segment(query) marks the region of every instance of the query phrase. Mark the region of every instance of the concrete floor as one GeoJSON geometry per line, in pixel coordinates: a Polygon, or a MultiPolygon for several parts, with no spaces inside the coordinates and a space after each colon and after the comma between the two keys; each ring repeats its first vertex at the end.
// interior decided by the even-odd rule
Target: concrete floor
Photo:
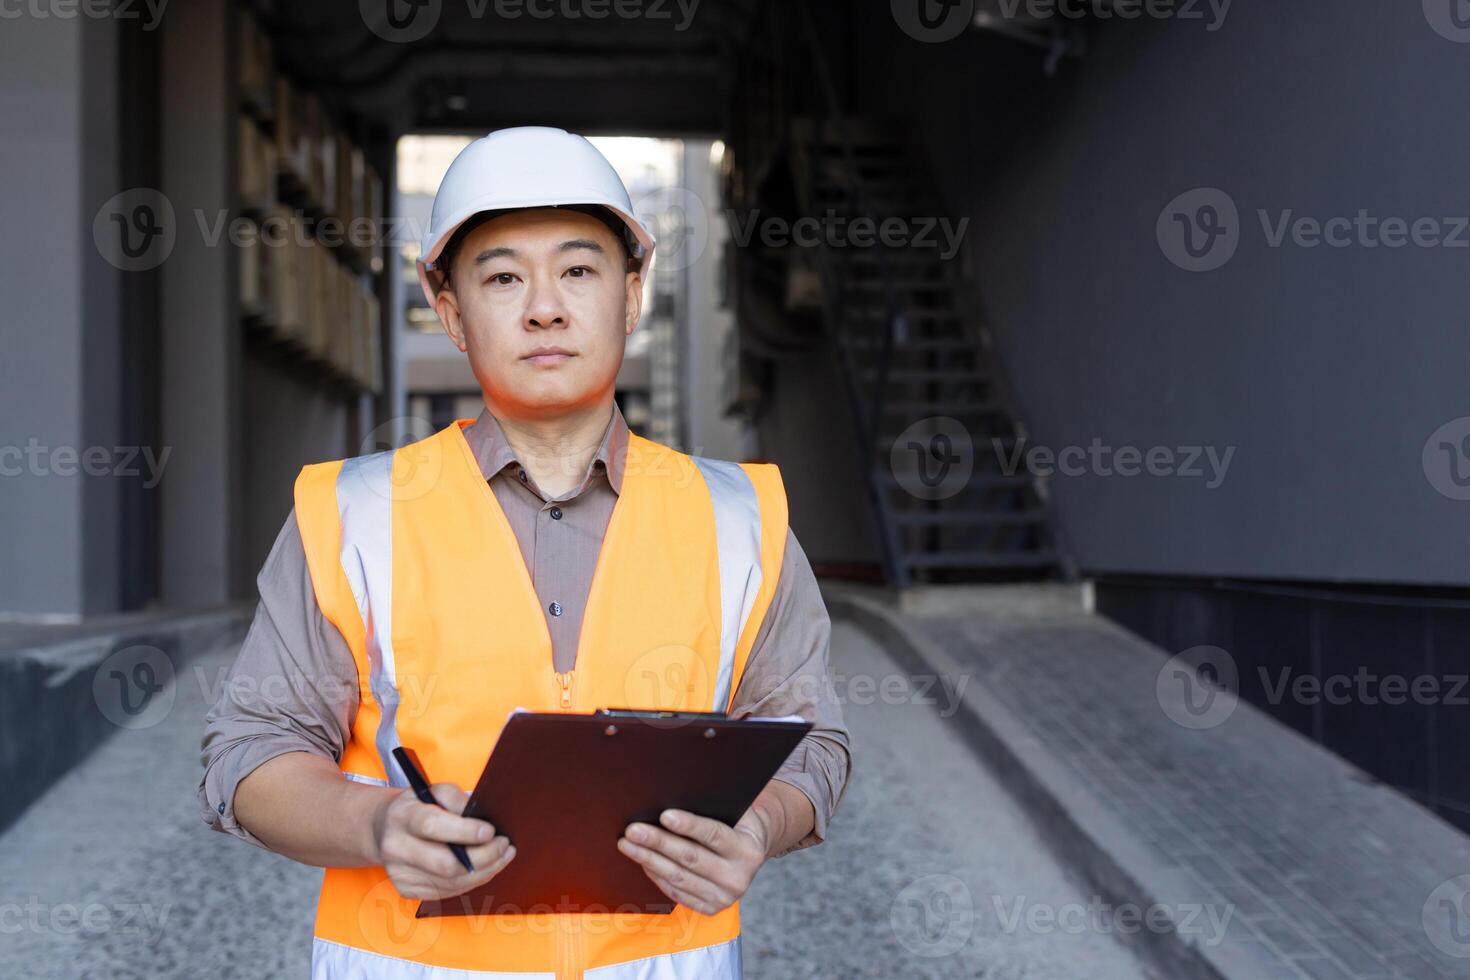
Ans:
{"type": "MultiPolygon", "coordinates": [[[[1087,905],[1089,899],[1048,855],[1016,806],[930,706],[912,703],[914,687],[900,676],[884,653],[853,627],[839,623],[834,629],[833,660],[855,744],[857,774],[827,844],[768,864],[744,903],[746,975],[752,978],[952,977],[1121,980],[1146,976],[1140,964],[1110,934],[1047,923],[1087,905]],[[873,696],[853,680],[861,675],[876,679],[873,696]]],[[[226,651],[180,670],[175,707],[155,728],[121,731],[31,808],[0,840],[0,978],[272,978],[307,975],[312,914],[320,872],[208,831],[194,808],[203,713],[232,655],[226,651]]]]}

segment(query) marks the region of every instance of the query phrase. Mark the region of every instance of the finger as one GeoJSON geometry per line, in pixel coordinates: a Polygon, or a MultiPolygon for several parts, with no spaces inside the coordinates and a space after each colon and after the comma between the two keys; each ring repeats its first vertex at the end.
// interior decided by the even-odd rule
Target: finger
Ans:
{"type": "Polygon", "coordinates": [[[721,862],[722,856],[698,842],[655,826],[636,822],[629,825],[624,836],[633,843],[660,854],[689,870],[703,875],[721,862]]]}
{"type": "Polygon", "coordinates": [[[467,848],[467,854],[470,858],[476,873],[481,869],[491,864],[501,856],[505,851],[511,847],[511,842],[504,836],[498,836],[488,843],[467,848]]]}
{"type": "Polygon", "coordinates": [[[435,783],[430,788],[433,796],[441,806],[455,814],[462,814],[470,795],[454,783],[435,783]]]}
{"type": "Polygon", "coordinates": [[[703,915],[712,915],[728,906],[728,902],[718,906],[688,891],[673,884],[663,877],[656,874],[645,867],[643,872],[662,892],[675,902],[703,915]]]}
{"type": "Polygon", "coordinates": [[[674,834],[694,840],[718,854],[725,856],[734,856],[737,851],[737,840],[732,829],[720,821],[676,809],[669,809],[660,813],[660,823],[674,834]]]}
{"type": "Polygon", "coordinates": [[[664,854],[650,848],[640,846],[622,837],[618,843],[619,850],[626,856],[643,866],[645,871],[657,876],[682,893],[698,901],[715,902],[729,894],[721,884],[674,861],[664,854]]]}
{"type": "Polygon", "coordinates": [[[503,844],[490,845],[471,851],[471,858],[476,870],[471,873],[460,871],[460,880],[455,882],[454,887],[462,891],[467,891],[482,884],[501,872],[516,857],[516,850],[505,837],[495,839],[503,844]],[[483,854],[476,853],[483,850],[483,854]]]}
{"type": "Polygon", "coordinates": [[[397,848],[395,856],[398,863],[413,869],[442,883],[448,883],[459,877],[468,874],[450,849],[441,843],[409,837],[397,848]]]}
{"type": "Polygon", "coordinates": [[[495,836],[494,826],[485,821],[460,816],[433,805],[419,803],[409,814],[407,821],[407,830],[414,836],[421,839],[443,843],[479,844],[487,842],[495,836]]]}

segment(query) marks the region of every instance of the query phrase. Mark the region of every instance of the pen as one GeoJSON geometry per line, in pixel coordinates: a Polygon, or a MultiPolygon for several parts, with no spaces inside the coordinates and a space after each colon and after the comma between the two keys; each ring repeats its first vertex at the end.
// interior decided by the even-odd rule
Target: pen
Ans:
{"type": "MultiPolygon", "coordinates": [[[[417,763],[416,753],[407,747],[399,746],[392,749],[392,754],[403,770],[417,798],[422,802],[443,808],[434,797],[427,779],[417,763]]],[[[448,846],[465,870],[474,871],[473,865],[464,846],[456,843],[449,843],[448,846]]]]}

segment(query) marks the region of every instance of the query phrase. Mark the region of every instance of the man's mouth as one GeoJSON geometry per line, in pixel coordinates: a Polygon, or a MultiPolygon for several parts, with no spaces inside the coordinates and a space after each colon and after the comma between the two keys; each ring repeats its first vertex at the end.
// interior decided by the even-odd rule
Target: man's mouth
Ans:
{"type": "Polygon", "coordinates": [[[549,366],[561,363],[575,356],[575,353],[564,348],[551,346],[536,348],[521,357],[536,366],[549,366]]]}

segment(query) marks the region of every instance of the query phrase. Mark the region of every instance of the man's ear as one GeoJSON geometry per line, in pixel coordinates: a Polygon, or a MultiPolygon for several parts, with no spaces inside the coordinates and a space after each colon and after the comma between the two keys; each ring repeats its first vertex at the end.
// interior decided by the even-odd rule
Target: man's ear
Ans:
{"type": "Polygon", "coordinates": [[[625,335],[631,335],[641,318],[641,307],[643,299],[643,293],[641,277],[638,272],[629,272],[626,277],[625,322],[625,335]]]}
{"type": "Polygon", "coordinates": [[[452,289],[446,285],[435,295],[434,308],[447,335],[461,352],[466,351],[463,321],[457,298],[452,289]]]}

